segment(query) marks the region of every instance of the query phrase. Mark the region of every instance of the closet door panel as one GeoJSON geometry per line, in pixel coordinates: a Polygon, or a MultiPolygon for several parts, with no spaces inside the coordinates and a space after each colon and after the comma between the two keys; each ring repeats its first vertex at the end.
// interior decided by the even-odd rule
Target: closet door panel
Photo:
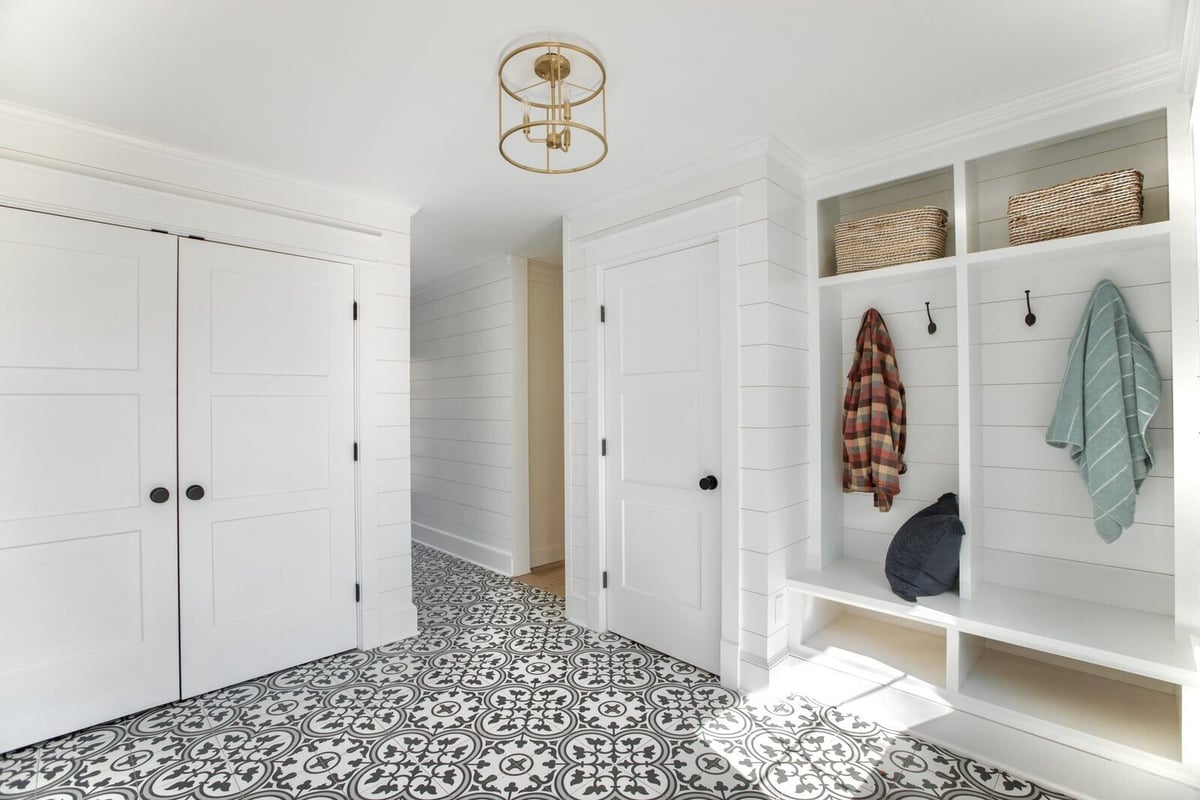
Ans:
{"type": "Polygon", "coordinates": [[[175,237],[29,212],[0,208],[0,607],[7,610],[0,618],[0,752],[179,698],[176,547],[175,350],[176,246],[175,237]],[[148,495],[159,486],[171,493],[166,502],[154,504],[148,495]]]}
{"type": "Polygon", "coordinates": [[[181,500],[182,691],[188,696],[354,647],[357,641],[353,441],[353,269],[348,265],[185,239],[180,254],[180,476],[182,488],[201,486],[203,498],[181,500]]]}

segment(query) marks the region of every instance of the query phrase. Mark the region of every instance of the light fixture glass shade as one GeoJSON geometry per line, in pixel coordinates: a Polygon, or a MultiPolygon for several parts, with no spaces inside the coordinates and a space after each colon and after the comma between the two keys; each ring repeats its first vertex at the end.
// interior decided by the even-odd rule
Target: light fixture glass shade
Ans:
{"type": "Polygon", "coordinates": [[[578,172],[599,164],[608,153],[606,125],[606,75],[604,67],[597,57],[580,46],[558,41],[542,41],[518,47],[503,57],[498,72],[499,151],[509,163],[529,171],[550,174],[578,172]]]}

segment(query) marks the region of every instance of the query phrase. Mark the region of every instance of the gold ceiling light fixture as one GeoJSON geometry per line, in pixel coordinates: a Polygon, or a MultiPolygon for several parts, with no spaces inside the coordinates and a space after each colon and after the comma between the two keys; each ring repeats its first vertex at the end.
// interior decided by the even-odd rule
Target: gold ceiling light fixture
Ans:
{"type": "Polygon", "coordinates": [[[579,46],[560,41],[542,41],[521,46],[504,56],[498,69],[499,151],[509,163],[528,171],[547,174],[562,174],[579,172],[599,164],[608,153],[606,118],[606,70],[595,54],[579,46]]]}

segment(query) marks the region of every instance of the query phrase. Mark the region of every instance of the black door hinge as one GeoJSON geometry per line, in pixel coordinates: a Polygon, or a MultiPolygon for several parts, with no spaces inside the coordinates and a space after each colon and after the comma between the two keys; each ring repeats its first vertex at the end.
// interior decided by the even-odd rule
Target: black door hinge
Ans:
{"type": "Polygon", "coordinates": [[[358,305],[356,301],[354,301],[352,309],[352,316],[353,320],[358,321],[358,305]]]}
{"type": "Polygon", "coordinates": [[[359,459],[358,447],[358,443],[354,441],[353,448],[353,460],[357,462],[359,459]]]}
{"type": "Polygon", "coordinates": [[[607,442],[606,438],[602,438],[601,445],[601,455],[606,457],[607,453],[607,442]]]}
{"type": "Polygon", "coordinates": [[[357,603],[361,602],[361,587],[359,583],[356,583],[355,588],[355,602],[357,603]]]}
{"type": "Polygon", "coordinates": [[[606,570],[602,572],[602,588],[608,588],[608,574],[606,570]]]}
{"type": "Polygon", "coordinates": [[[600,320],[603,324],[606,320],[606,307],[602,304],[600,307],[600,320]]]}

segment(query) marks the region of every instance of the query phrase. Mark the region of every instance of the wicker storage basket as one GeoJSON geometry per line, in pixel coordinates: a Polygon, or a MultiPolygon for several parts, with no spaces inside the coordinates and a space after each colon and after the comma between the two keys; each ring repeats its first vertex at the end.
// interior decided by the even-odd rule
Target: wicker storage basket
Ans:
{"type": "Polygon", "coordinates": [[[834,231],[836,274],[855,272],[893,265],[940,258],[945,256],[947,213],[944,209],[929,206],[909,210],[887,213],[854,221],[835,224],[834,231]]]}
{"type": "Polygon", "coordinates": [[[1010,245],[1017,245],[1126,227],[1140,223],[1143,211],[1143,175],[1137,170],[1127,169],[1074,180],[1039,190],[1011,196],[1007,210],[1010,245]]]}

